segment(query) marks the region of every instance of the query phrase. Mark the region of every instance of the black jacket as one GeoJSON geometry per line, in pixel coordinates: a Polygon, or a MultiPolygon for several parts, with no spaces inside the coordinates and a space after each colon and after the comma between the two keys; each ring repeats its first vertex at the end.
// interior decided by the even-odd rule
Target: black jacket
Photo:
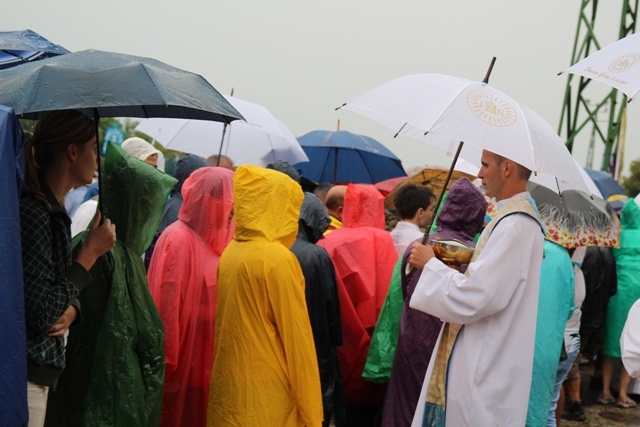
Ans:
{"type": "Polygon", "coordinates": [[[306,301],[318,359],[323,399],[323,407],[325,420],[323,425],[328,425],[334,411],[337,427],[344,425],[344,388],[338,362],[336,346],[342,346],[342,331],[335,269],[329,256],[325,249],[315,245],[331,221],[321,201],[311,193],[305,193],[299,221],[299,232],[296,241],[291,249],[298,259],[305,279],[306,301]]]}

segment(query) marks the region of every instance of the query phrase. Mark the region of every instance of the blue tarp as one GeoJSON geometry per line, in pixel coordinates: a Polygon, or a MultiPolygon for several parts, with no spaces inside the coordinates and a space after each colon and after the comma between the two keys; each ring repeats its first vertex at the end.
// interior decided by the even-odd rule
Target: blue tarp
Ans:
{"type": "Polygon", "coordinates": [[[28,418],[27,399],[26,350],[26,340],[24,308],[19,208],[19,197],[23,174],[23,133],[13,110],[0,104],[0,287],[0,317],[5,325],[0,352],[0,404],[1,424],[9,426],[26,426],[28,418]]]}

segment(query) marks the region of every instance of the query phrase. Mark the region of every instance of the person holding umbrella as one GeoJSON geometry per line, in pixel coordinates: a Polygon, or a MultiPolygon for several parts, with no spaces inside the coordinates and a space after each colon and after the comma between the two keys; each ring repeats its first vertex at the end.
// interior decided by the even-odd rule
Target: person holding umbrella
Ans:
{"type": "Polygon", "coordinates": [[[445,321],[435,353],[430,362],[412,425],[446,425],[450,426],[491,425],[519,426],[525,424],[531,381],[538,296],[543,249],[544,227],[534,202],[526,190],[531,171],[512,160],[483,150],[479,175],[487,195],[496,199],[498,212],[480,236],[474,255],[465,275],[449,268],[436,258],[431,246],[414,244],[409,261],[413,267],[421,270],[419,280],[410,302],[411,307],[440,318],[445,321]]]}
{"type": "Polygon", "coordinates": [[[65,365],[65,331],[80,319],[80,308],[77,298],[80,291],[92,280],[88,272],[99,257],[114,247],[116,241],[115,226],[107,219],[100,225],[100,214],[94,221],[85,241],[76,257],[72,260],[71,249],[70,220],[64,208],[64,197],[68,191],[79,185],[90,184],[97,164],[95,124],[91,119],[76,111],[57,111],[44,116],[36,125],[33,136],[25,143],[25,178],[23,183],[20,204],[25,301],[25,319],[27,331],[27,362],[29,426],[43,426],[48,390],[55,387],[65,365]]]}

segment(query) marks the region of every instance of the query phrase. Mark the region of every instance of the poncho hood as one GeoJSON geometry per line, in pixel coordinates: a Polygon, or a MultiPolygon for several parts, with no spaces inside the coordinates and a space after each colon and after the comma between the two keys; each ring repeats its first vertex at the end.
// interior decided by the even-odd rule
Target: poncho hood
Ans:
{"type": "Polygon", "coordinates": [[[620,218],[620,222],[623,230],[640,230],[640,208],[634,199],[630,198],[624,206],[621,213],[620,218]]]}
{"type": "Polygon", "coordinates": [[[447,239],[454,238],[472,246],[474,237],[479,230],[481,229],[487,209],[487,203],[484,197],[479,190],[465,177],[459,179],[451,186],[443,207],[436,221],[437,226],[437,230],[435,234],[437,239],[447,239]]]}
{"type": "Polygon", "coordinates": [[[104,170],[102,179],[103,191],[101,203],[104,215],[116,225],[117,240],[126,246],[136,254],[142,255],[149,246],[157,229],[168,194],[177,180],[167,175],[141,160],[128,155],[116,144],[110,142],[107,147],[107,151],[104,162],[104,170]]]}
{"type": "Polygon", "coordinates": [[[183,200],[178,219],[189,227],[220,255],[232,237],[234,229],[233,220],[228,220],[233,209],[233,182],[234,172],[225,168],[215,167],[207,167],[199,169],[192,173],[190,177],[186,179],[182,188],[183,200]]]}
{"type": "Polygon", "coordinates": [[[199,156],[192,154],[188,154],[184,156],[177,162],[175,170],[175,177],[178,181],[171,192],[172,194],[180,194],[184,183],[191,174],[198,169],[209,166],[209,165],[205,159],[199,156]]]}
{"type": "Polygon", "coordinates": [[[236,170],[233,183],[235,199],[234,213],[235,217],[235,230],[234,239],[238,241],[244,241],[261,239],[269,241],[277,241],[289,249],[295,241],[298,230],[298,220],[303,198],[303,193],[300,185],[284,174],[280,172],[256,166],[241,166],[236,170]]]}
{"type": "Polygon", "coordinates": [[[298,238],[315,244],[322,236],[324,232],[329,226],[331,219],[325,207],[320,199],[312,193],[305,192],[300,214],[298,238]]]}
{"type": "Polygon", "coordinates": [[[369,226],[377,228],[384,229],[385,222],[384,211],[384,198],[378,190],[373,185],[349,184],[345,194],[342,221],[344,227],[354,227],[369,226]]]}

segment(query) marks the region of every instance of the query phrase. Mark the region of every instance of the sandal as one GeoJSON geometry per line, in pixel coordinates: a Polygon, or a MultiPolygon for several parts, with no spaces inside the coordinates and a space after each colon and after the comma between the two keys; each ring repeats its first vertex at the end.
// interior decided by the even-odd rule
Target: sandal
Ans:
{"type": "Polygon", "coordinates": [[[600,393],[599,398],[598,396],[597,402],[600,404],[607,405],[615,402],[615,400],[612,395],[608,394],[600,393]]]}
{"type": "Polygon", "coordinates": [[[617,406],[621,408],[631,408],[636,406],[636,402],[627,396],[623,397],[619,397],[617,401],[617,406]]]}

